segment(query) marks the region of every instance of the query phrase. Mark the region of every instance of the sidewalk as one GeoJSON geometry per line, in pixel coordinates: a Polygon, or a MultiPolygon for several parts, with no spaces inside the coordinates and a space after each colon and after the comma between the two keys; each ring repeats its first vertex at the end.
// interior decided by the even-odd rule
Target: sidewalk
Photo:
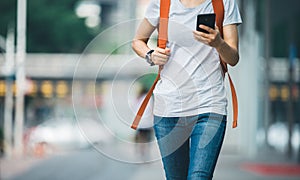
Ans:
{"type": "Polygon", "coordinates": [[[15,176],[19,175],[29,170],[36,165],[51,158],[54,155],[63,154],[63,152],[57,152],[56,154],[50,155],[37,156],[31,155],[25,155],[21,157],[15,157],[13,156],[9,158],[7,157],[1,157],[0,160],[0,180],[6,180],[10,179],[15,176]]]}
{"type": "Polygon", "coordinates": [[[4,157],[0,158],[0,179],[2,180],[6,180],[16,175],[18,175],[28,170],[35,165],[44,160],[45,159],[40,158],[30,157],[10,158],[11,159],[4,157]]]}

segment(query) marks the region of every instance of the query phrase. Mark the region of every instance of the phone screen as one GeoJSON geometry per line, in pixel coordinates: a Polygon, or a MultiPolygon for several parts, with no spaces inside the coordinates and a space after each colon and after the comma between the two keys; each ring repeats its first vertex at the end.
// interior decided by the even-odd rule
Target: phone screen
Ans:
{"type": "Polygon", "coordinates": [[[197,23],[196,30],[199,31],[206,33],[208,33],[207,31],[199,27],[200,24],[201,26],[201,24],[209,27],[213,29],[215,28],[215,16],[217,16],[213,13],[211,14],[199,14],[197,17],[197,23]]]}

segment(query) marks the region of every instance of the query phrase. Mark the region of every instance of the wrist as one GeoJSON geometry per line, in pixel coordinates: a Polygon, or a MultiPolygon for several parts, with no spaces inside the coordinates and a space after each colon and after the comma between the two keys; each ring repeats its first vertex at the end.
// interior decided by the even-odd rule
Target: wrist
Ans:
{"type": "Polygon", "coordinates": [[[226,43],[222,38],[216,47],[214,47],[218,50],[216,51],[221,51],[222,50],[225,45],[226,47],[226,43]]]}
{"type": "Polygon", "coordinates": [[[152,60],[152,56],[151,56],[154,51],[155,50],[149,50],[146,54],[145,56],[146,62],[150,64],[150,66],[151,66],[155,65],[152,60]]]}

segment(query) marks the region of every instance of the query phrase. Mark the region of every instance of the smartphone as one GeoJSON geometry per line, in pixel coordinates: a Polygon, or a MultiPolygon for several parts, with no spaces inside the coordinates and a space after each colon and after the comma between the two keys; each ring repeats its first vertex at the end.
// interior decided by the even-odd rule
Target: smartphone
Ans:
{"type": "Polygon", "coordinates": [[[197,17],[197,23],[196,30],[199,31],[206,33],[208,33],[207,31],[199,27],[200,24],[207,26],[213,29],[215,29],[215,19],[216,15],[213,13],[211,14],[199,14],[197,17]]]}

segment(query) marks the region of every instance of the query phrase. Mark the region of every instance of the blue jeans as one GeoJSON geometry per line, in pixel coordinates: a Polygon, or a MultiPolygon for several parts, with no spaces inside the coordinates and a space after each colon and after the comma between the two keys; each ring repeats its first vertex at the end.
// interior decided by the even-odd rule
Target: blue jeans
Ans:
{"type": "Polygon", "coordinates": [[[167,180],[208,180],[212,179],[217,160],[221,149],[225,133],[226,125],[226,116],[213,113],[200,114],[200,115],[184,117],[162,117],[154,116],[154,124],[155,135],[157,139],[162,159],[167,180]]]}

